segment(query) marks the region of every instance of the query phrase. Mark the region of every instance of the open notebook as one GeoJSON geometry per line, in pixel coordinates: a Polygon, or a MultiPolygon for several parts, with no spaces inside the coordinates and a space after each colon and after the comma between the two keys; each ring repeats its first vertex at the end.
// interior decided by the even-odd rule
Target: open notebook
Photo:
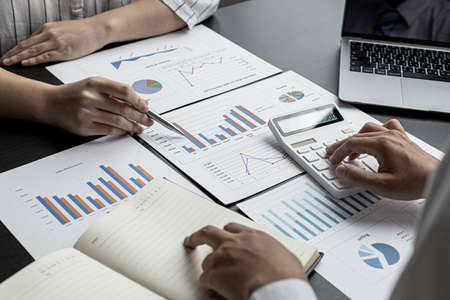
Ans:
{"type": "MultiPolygon", "coordinates": [[[[47,299],[60,299],[62,295],[67,299],[180,299],[187,300],[210,299],[215,297],[199,288],[198,279],[201,273],[201,262],[211,250],[205,245],[193,251],[186,250],[182,245],[184,237],[209,224],[221,227],[230,222],[236,222],[267,231],[268,230],[238,214],[220,206],[162,178],[157,178],[122,206],[100,220],[86,231],[78,241],[73,249],[64,249],[45,256],[17,273],[0,285],[0,299],[47,299]]],[[[320,255],[316,249],[300,241],[291,240],[275,232],[269,232],[297,255],[307,270],[312,267],[320,255]]]]}

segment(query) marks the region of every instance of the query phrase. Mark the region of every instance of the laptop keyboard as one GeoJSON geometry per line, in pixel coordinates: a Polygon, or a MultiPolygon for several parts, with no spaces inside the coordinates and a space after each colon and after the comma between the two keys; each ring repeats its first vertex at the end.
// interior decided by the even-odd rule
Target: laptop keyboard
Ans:
{"type": "Polygon", "coordinates": [[[432,80],[437,81],[450,82],[450,52],[386,45],[370,43],[352,42],[351,43],[351,60],[350,71],[379,75],[432,80]]]}

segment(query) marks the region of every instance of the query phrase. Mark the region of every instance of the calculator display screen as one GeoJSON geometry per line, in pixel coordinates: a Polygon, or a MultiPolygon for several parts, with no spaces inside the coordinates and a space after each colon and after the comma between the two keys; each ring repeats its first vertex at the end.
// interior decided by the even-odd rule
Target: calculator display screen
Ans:
{"type": "Polygon", "coordinates": [[[339,112],[334,105],[328,105],[290,115],[278,119],[277,124],[283,135],[288,135],[301,132],[342,121],[343,119],[342,115],[339,112]]]}

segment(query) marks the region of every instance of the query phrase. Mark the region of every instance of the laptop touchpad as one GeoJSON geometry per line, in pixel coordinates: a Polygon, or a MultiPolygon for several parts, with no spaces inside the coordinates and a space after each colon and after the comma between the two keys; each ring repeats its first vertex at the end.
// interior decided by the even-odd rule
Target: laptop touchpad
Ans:
{"type": "Polygon", "coordinates": [[[402,90],[403,102],[406,106],[436,111],[445,111],[450,112],[450,83],[444,82],[402,78],[402,90]]]}

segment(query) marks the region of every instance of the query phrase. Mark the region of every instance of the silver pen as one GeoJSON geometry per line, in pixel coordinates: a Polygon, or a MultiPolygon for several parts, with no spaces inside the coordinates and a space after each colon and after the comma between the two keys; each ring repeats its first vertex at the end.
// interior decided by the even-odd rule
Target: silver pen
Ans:
{"type": "Polygon", "coordinates": [[[184,136],[184,133],[176,127],[171,123],[164,119],[163,117],[156,113],[149,110],[147,113],[148,116],[155,121],[162,125],[166,128],[176,133],[184,136]]]}

